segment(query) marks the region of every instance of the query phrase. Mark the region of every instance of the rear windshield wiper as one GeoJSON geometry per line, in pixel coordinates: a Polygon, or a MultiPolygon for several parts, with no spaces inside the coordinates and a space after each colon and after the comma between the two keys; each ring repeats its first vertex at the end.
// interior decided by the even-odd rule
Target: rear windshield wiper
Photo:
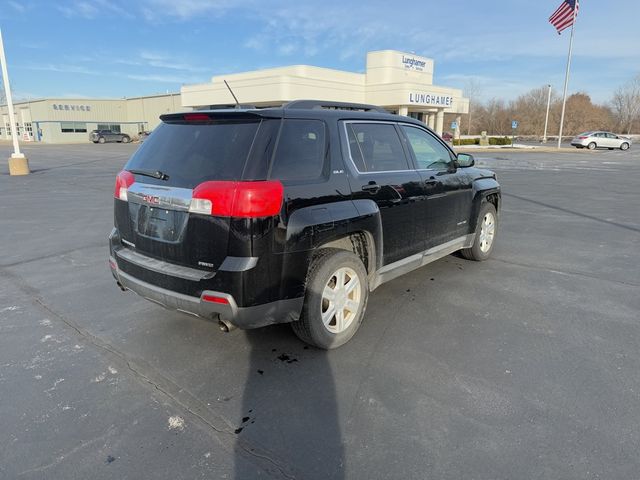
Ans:
{"type": "Polygon", "coordinates": [[[129,172],[137,175],[141,175],[150,177],[165,181],[169,179],[169,176],[161,171],[140,170],[134,169],[130,169],[129,172]]]}

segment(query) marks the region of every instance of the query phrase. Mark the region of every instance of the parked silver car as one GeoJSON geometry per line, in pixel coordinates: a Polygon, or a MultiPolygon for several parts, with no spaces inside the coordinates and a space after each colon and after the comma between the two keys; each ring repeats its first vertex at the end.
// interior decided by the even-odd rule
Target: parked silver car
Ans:
{"type": "Polygon", "coordinates": [[[598,148],[606,148],[611,149],[618,148],[622,150],[626,150],[631,146],[632,142],[630,138],[614,134],[615,133],[600,131],[594,131],[592,132],[585,132],[578,135],[571,140],[571,145],[576,146],[578,148],[587,148],[591,150],[598,148]]]}

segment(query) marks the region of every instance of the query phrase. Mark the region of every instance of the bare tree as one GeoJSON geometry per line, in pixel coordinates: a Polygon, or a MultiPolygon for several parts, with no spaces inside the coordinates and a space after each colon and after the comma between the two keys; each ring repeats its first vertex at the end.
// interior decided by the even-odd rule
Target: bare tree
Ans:
{"type": "Polygon", "coordinates": [[[611,110],[606,106],[593,104],[588,94],[580,92],[568,96],[567,100],[565,117],[564,130],[568,135],[579,133],[583,131],[600,130],[610,130],[612,126],[611,123],[611,110]]]}
{"type": "Polygon", "coordinates": [[[481,105],[477,105],[475,109],[476,115],[476,124],[480,130],[484,130],[491,134],[503,135],[509,133],[511,129],[511,125],[512,109],[506,105],[504,101],[500,99],[493,98],[481,105]]]}
{"type": "Polygon", "coordinates": [[[476,78],[470,77],[465,83],[463,91],[465,97],[469,99],[469,112],[467,117],[468,123],[467,130],[467,134],[470,135],[471,134],[472,126],[473,108],[480,104],[480,98],[482,94],[482,88],[480,83],[476,78]]]}
{"type": "Polygon", "coordinates": [[[0,83],[0,105],[5,105],[6,103],[6,97],[4,87],[4,85],[1,81],[0,83]]]}
{"type": "Polygon", "coordinates": [[[613,97],[612,102],[615,117],[618,123],[619,128],[629,134],[630,134],[633,127],[636,122],[640,121],[640,74],[638,74],[616,90],[613,97]]]}
{"type": "MultiPolygon", "coordinates": [[[[542,135],[544,127],[548,94],[548,87],[544,86],[532,90],[520,96],[513,102],[511,106],[519,122],[518,133],[525,135],[542,135]]],[[[551,101],[553,106],[558,101],[558,96],[552,91],[551,101]]]]}

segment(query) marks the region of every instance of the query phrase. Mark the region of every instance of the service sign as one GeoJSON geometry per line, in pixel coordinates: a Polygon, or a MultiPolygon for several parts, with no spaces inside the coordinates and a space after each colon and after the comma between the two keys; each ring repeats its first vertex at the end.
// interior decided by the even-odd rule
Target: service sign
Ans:
{"type": "Polygon", "coordinates": [[[422,93],[416,92],[414,93],[409,93],[409,101],[408,103],[412,104],[427,105],[441,107],[451,107],[453,104],[453,97],[448,95],[436,94],[422,93]]]}
{"type": "Polygon", "coordinates": [[[62,104],[53,104],[52,107],[54,110],[65,111],[77,111],[90,112],[91,110],[91,106],[87,105],[62,104]]]}

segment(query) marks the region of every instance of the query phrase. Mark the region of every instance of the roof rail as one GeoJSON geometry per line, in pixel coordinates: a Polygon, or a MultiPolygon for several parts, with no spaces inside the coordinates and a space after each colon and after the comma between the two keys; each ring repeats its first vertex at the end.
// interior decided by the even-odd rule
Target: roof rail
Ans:
{"type": "Polygon", "coordinates": [[[284,110],[295,109],[331,109],[336,110],[369,111],[373,111],[381,113],[389,113],[381,107],[375,105],[346,102],[341,102],[317,100],[294,100],[283,105],[284,110]]]}

